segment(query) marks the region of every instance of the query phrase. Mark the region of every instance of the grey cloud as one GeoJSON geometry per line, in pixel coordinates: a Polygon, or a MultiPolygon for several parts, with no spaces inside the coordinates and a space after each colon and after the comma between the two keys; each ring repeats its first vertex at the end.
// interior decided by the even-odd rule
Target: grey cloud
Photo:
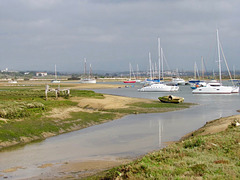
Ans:
{"type": "MultiPolygon", "coordinates": [[[[92,64],[94,69],[114,70],[119,71],[128,69],[128,63],[132,62],[133,65],[138,63],[141,69],[147,69],[148,63],[148,52],[151,51],[153,55],[153,59],[157,61],[157,37],[160,37],[166,55],[170,65],[173,69],[176,68],[189,70],[193,69],[194,61],[200,61],[201,56],[208,56],[210,48],[210,44],[214,44],[215,38],[215,30],[219,26],[221,39],[224,45],[225,53],[229,60],[229,64],[235,65],[236,69],[240,68],[238,64],[237,65],[239,44],[237,39],[239,38],[239,8],[240,2],[232,0],[228,1],[219,0],[209,1],[192,0],[176,1],[178,0],[162,1],[153,0],[114,1],[106,0],[102,1],[90,0],[77,1],[75,0],[44,0],[40,1],[22,0],[0,0],[0,69],[7,67],[17,69],[39,68],[41,69],[52,68],[53,64],[58,64],[58,69],[65,71],[79,70],[76,64],[80,66],[85,56],[92,64]]],[[[214,61],[209,58],[209,63],[214,61]]]]}

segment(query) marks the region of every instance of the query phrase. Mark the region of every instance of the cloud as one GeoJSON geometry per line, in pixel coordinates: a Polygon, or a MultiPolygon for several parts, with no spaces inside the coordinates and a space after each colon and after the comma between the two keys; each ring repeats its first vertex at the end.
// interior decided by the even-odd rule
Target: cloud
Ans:
{"type": "Polygon", "coordinates": [[[169,62],[170,67],[182,69],[192,69],[194,62],[204,56],[208,56],[210,47],[210,44],[214,44],[216,27],[219,27],[222,40],[226,55],[228,55],[231,64],[237,64],[239,44],[237,40],[240,36],[239,10],[240,2],[232,0],[229,1],[219,0],[208,1],[204,0],[185,0],[181,1],[171,0],[152,0],[148,1],[144,0],[139,1],[135,0],[112,1],[108,0],[99,1],[95,0],[83,0],[79,1],[73,0],[64,1],[60,0],[43,0],[39,1],[29,0],[14,0],[8,1],[0,0],[0,56],[1,58],[0,67],[5,66],[16,68],[24,68],[24,64],[31,63],[39,63],[38,68],[45,68],[44,63],[59,64],[57,69],[68,67],[65,71],[77,69],[73,64],[77,61],[83,61],[84,57],[88,58],[92,63],[94,69],[126,70],[130,61],[134,64],[138,63],[140,67],[147,69],[148,63],[148,51],[152,52],[153,60],[157,60],[157,38],[160,37],[165,54],[169,62]],[[20,58],[23,62],[27,62],[22,65],[16,65],[20,58]],[[228,52],[231,48],[231,53],[228,52]]]}

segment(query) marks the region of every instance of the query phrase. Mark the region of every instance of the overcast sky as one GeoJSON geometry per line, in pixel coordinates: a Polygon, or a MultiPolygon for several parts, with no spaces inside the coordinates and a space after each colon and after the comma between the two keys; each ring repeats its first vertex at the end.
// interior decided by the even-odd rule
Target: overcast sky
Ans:
{"type": "Polygon", "coordinates": [[[14,70],[54,70],[55,63],[59,72],[83,72],[84,57],[89,65],[91,62],[93,70],[120,71],[127,71],[130,62],[135,70],[138,63],[140,70],[145,70],[149,68],[148,53],[151,52],[153,62],[157,62],[158,51],[157,46],[157,38],[160,37],[163,50],[168,64],[171,69],[188,70],[193,70],[195,60],[201,69],[201,56],[203,56],[208,70],[217,69],[216,44],[216,29],[219,29],[220,40],[230,68],[231,70],[234,65],[237,70],[240,70],[239,58],[240,54],[240,1],[236,0],[0,0],[0,69],[8,68],[14,70]]]}

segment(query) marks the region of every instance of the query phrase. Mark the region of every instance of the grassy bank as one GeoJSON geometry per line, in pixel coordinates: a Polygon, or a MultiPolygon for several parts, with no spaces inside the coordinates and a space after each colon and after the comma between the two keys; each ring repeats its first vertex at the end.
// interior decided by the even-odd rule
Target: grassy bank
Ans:
{"type": "MultiPolygon", "coordinates": [[[[161,150],[149,154],[129,164],[116,167],[97,176],[86,178],[89,179],[105,179],[103,180],[112,179],[240,179],[240,126],[236,127],[231,125],[226,129],[220,132],[212,134],[202,135],[206,128],[211,125],[207,124],[206,126],[195,132],[185,140],[171,145],[161,150]]],[[[217,126],[221,120],[216,120],[213,125],[217,126]]]]}
{"type": "MultiPolygon", "coordinates": [[[[43,85],[36,88],[30,87],[29,88],[19,87],[4,88],[0,89],[0,149],[6,147],[18,144],[24,144],[36,140],[40,140],[51,136],[76,130],[91,126],[91,125],[98,124],[118,118],[128,114],[148,113],[172,111],[189,107],[191,104],[186,103],[180,104],[166,104],[160,103],[157,99],[156,101],[142,100],[137,102],[133,101],[135,103],[129,103],[121,108],[116,108],[92,107],[91,103],[82,105],[83,98],[87,102],[91,100],[94,102],[98,100],[99,102],[106,100],[106,96],[92,91],[80,90],[71,90],[71,96],[62,95],[60,98],[56,99],[54,92],[48,94],[48,100],[45,99],[45,90],[43,85]]],[[[132,102],[132,98],[129,98],[128,102],[132,102]]]]}

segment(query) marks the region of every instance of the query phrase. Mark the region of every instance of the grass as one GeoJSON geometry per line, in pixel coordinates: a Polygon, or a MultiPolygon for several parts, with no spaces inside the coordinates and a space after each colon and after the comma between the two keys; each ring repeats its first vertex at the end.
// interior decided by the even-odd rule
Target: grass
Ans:
{"type": "Polygon", "coordinates": [[[189,107],[191,104],[184,103],[182,104],[169,104],[161,103],[158,101],[154,101],[151,103],[140,103],[128,104],[129,107],[124,109],[99,109],[86,112],[78,111],[80,112],[72,112],[69,117],[63,119],[47,117],[53,108],[62,108],[60,109],[75,107],[77,106],[78,102],[72,100],[72,98],[77,97],[103,99],[104,95],[93,91],[83,90],[71,90],[71,94],[68,98],[64,95],[56,100],[54,92],[49,92],[47,101],[45,98],[45,90],[44,86],[40,86],[36,87],[32,87],[28,88],[24,87],[18,87],[4,88],[0,89],[0,116],[3,120],[0,119],[0,142],[12,142],[25,143],[22,139],[23,136],[34,140],[39,139],[44,139],[47,132],[55,135],[91,126],[91,125],[98,124],[118,118],[128,114],[163,112],[181,109],[189,107]]]}
{"type": "Polygon", "coordinates": [[[142,102],[128,104],[128,106],[131,108],[112,109],[108,110],[104,110],[104,111],[109,112],[116,112],[126,114],[131,114],[148,113],[159,113],[172,111],[179,110],[183,109],[188,108],[192,105],[194,104],[190,103],[182,103],[178,104],[166,103],[161,103],[158,101],[154,101],[150,103],[146,103],[142,102]]]}
{"type": "Polygon", "coordinates": [[[199,135],[187,139],[182,142],[178,142],[158,151],[148,154],[143,157],[128,164],[120,166],[104,172],[96,176],[89,177],[86,179],[100,179],[104,180],[113,179],[240,179],[240,127],[235,127],[231,126],[225,131],[211,135],[199,136],[199,135]]]}

